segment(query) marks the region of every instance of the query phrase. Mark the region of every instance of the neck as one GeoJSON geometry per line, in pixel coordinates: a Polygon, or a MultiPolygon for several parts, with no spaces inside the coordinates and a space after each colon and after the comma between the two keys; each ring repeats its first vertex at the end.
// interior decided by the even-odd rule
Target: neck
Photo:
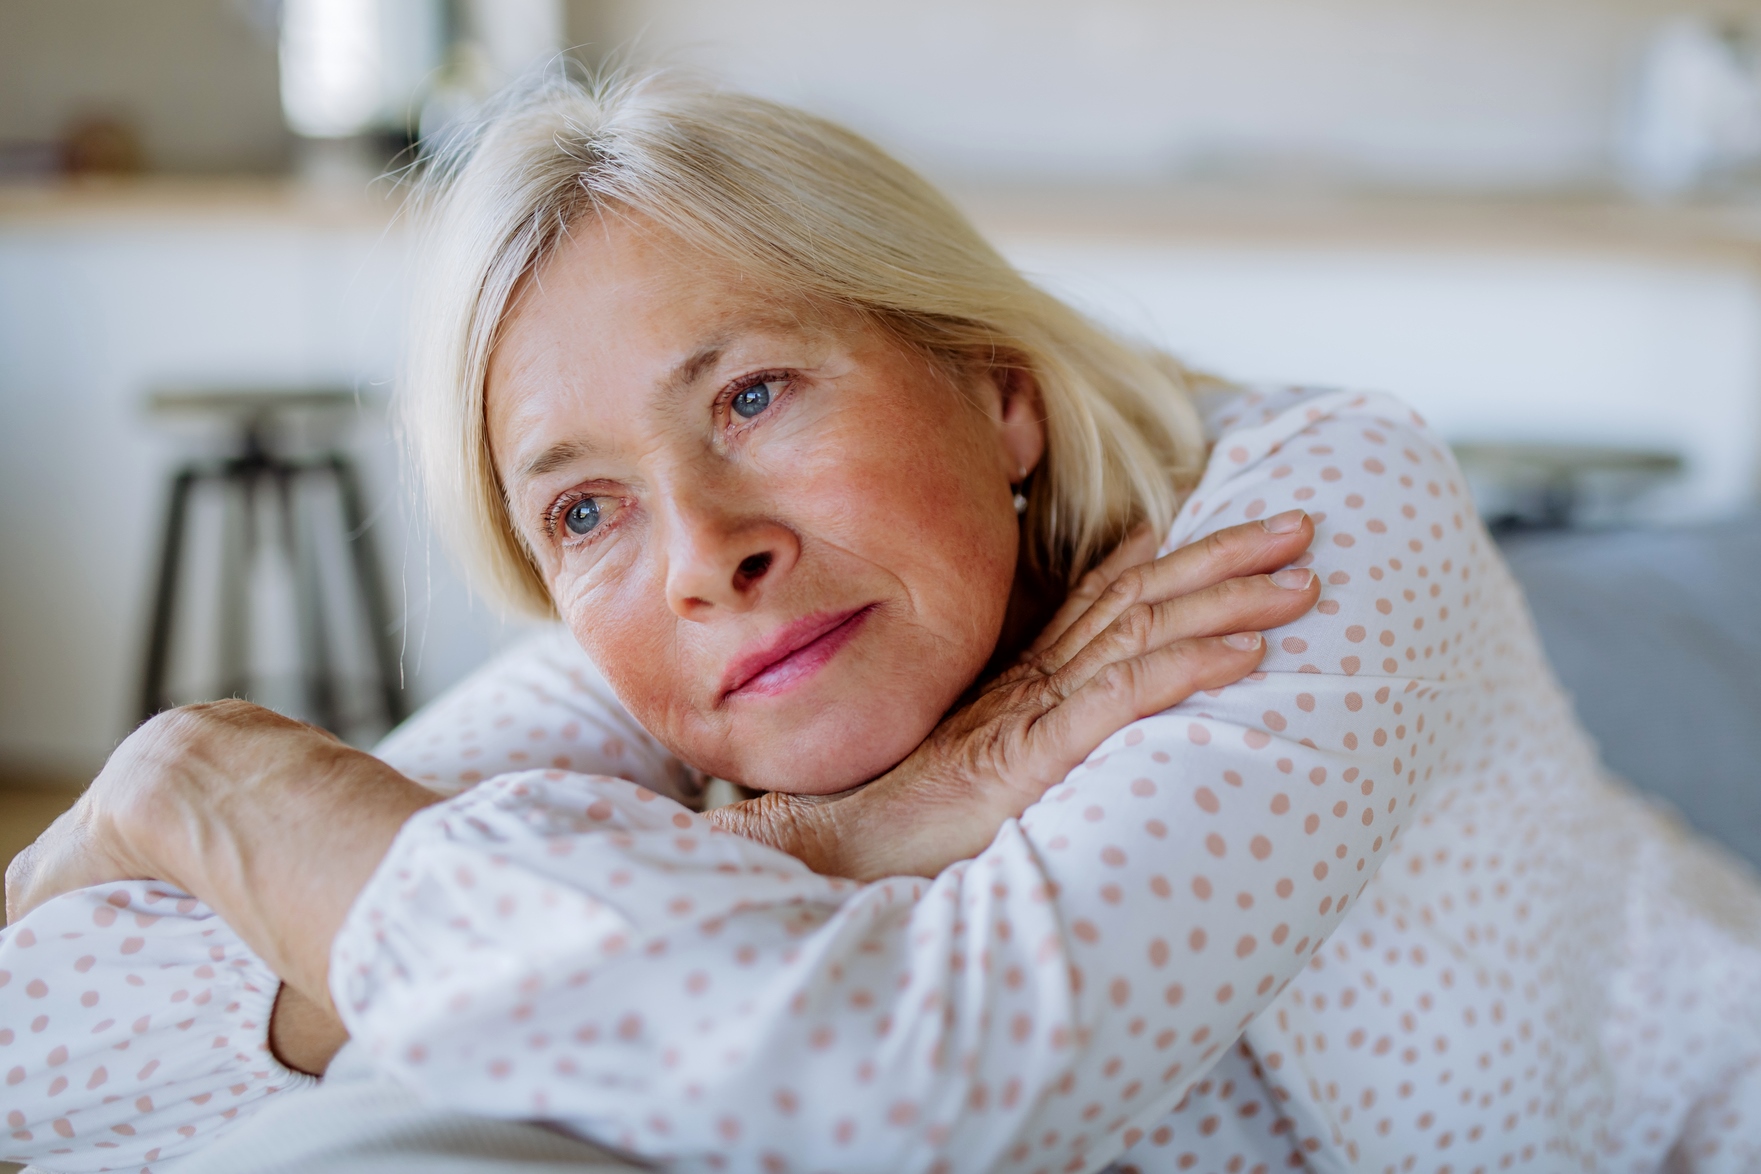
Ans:
{"type": "Polygon", "coordinates": [[[1013,666],[1051,620],[1066,598],[1067,586],[1061,579],[1031,570],[1025,558],[1019,561],[997,646],[978,683],[982,685],[1013,666]]]}

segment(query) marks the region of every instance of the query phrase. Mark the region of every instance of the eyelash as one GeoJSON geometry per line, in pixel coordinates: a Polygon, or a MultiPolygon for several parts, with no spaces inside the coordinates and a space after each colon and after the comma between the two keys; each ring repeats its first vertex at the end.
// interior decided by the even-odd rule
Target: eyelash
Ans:
{"type": "MultiPolygon", "coordinates": [[[[794,373],[786,370],[768,370],[744,376],[725,387],[715,400],[714,411],[717,417],[734,417],[731,407],[733,398],[748,389],[767,383],[781,384],[782,390],[760,414],[737,426],[737,430],[742,433],[758,423],[760,417],[767,415],[793,390],[795,380],[794,373]]],[[[546,538],[554,538],[558,532],[559,522],[569,509],[582,501],[607,495],[570,491],[558,497],[545,513],[543,528],[546,538]]],[[[565,546],[578,546],[597,540],[611,523],[603,522],[590,533],[565,542],[565,546]]]]}
{"type": "Polygon", "coordinates": [[[742,392],[766,383],[781,385],[781,390],[759,414],[734,426],[741,433],[756,425],[762,417],[769,415],[781,401],[787,398],[793,389],[796,379],[795,373],[787,370],[768,370],[743,376],[727,386],[718,396],[714,406],[715,413],[718,419],[723,417],[734,418],[731,406],[733,399],[742,392]]]}
{"type": "MultiPolygon", "coordinates": [[[[544,521],[544,533],[547,538],[554,538],[558,532],[559,522],[566,513],[581,501],[599,498],[610,500],[609,495],[570,491],[557,499],[546,513],[544,521]]],[[[563,544],[567,546],[577,546],[596,539],[609,523],[603,522],[587,535],[573,536],[563,544]]]]}

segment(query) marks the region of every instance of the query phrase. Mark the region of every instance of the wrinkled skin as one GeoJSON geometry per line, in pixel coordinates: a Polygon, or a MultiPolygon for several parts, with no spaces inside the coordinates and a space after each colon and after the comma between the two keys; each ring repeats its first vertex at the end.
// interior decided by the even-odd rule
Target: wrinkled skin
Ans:
{"type": "Polygon", "coordinates": [[[794,311],[638,222],[585,222],[528,284],[505,323],[489,369],[487,394],[490,446],[516,527],[535,556],[559,613],[637,719],[682,758],[711,774],[771,791],[827,794],[874,777],[910,753],[978,676],[997,648],[1016,577],[1020,538],[1011,485],[1040,461],[1045,441],[1032,382],[985,372],[956,387],[952,377],[855,315],[794,311]],[[778,692],[725,691],[730,666],[802,618],[870,608],[851,639],[819,669],[778,692]],[[581,536],[556,519],[585,495],[599,508],[597,527],[581,536]],[[736,411],[731,397],[756,386],[769,402],[749,418],[736,411]]]}

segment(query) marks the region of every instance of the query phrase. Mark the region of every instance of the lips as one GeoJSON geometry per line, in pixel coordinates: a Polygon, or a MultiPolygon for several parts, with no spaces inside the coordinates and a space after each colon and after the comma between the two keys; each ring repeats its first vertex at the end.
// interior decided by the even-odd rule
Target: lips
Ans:
{"type": "Polygon", "coordinates": [[[814,674],[857,634],[876,605],[870,604],[844,611],[816,613],[788,623],[777,632],[737,656],[724,675],[720,691],[723,701],[733,696],[765,696],[784,692],[814,674]]]}

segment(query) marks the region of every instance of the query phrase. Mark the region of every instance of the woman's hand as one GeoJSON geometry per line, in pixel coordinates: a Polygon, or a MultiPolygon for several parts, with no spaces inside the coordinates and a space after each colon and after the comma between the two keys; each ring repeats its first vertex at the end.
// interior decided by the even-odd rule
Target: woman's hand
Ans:
{"type": "Polygon", "coordinates": [[[8,922],[62,893],[115,880],[157,878],[208,903],[286,984],[271,1027],[272,1047],[291,1066],[319,1072],[346,1037],[332,1007],[327,984],[330,944],[347,911],[408,817],[440,798],[379,761],[324,732],[245,702],[223,701],[170,710],[143,724],[123,742],[76,805],[9,866],[6,877],[8,922]]]}
{"type": "Polygon", "coordinates": [[[863,788],[835,796],[813,797],[774,793],[712,812],[709,818],[723,828],[789,851],[819,872],[862,880],[905,874],[933,876],[949,864],[982,852],[1005,819],[1017,816],[1085,759],[1102,741],[1129,723],[1177,704],[1196,692],[1237,682],[1255,669],[1264,655],[1263,629],[1281,626],[1306,613],[1320,597],[1314,574],[1286,567],[1308,548],[1314,528],[1306,513],[1293,512],[1224,530],[1153,561],[1157,538],[1146,531],[1135,534],[1079,583],[1019,664],[982,687],[975,699],[948,716],[910,757],[863,788]]]}

